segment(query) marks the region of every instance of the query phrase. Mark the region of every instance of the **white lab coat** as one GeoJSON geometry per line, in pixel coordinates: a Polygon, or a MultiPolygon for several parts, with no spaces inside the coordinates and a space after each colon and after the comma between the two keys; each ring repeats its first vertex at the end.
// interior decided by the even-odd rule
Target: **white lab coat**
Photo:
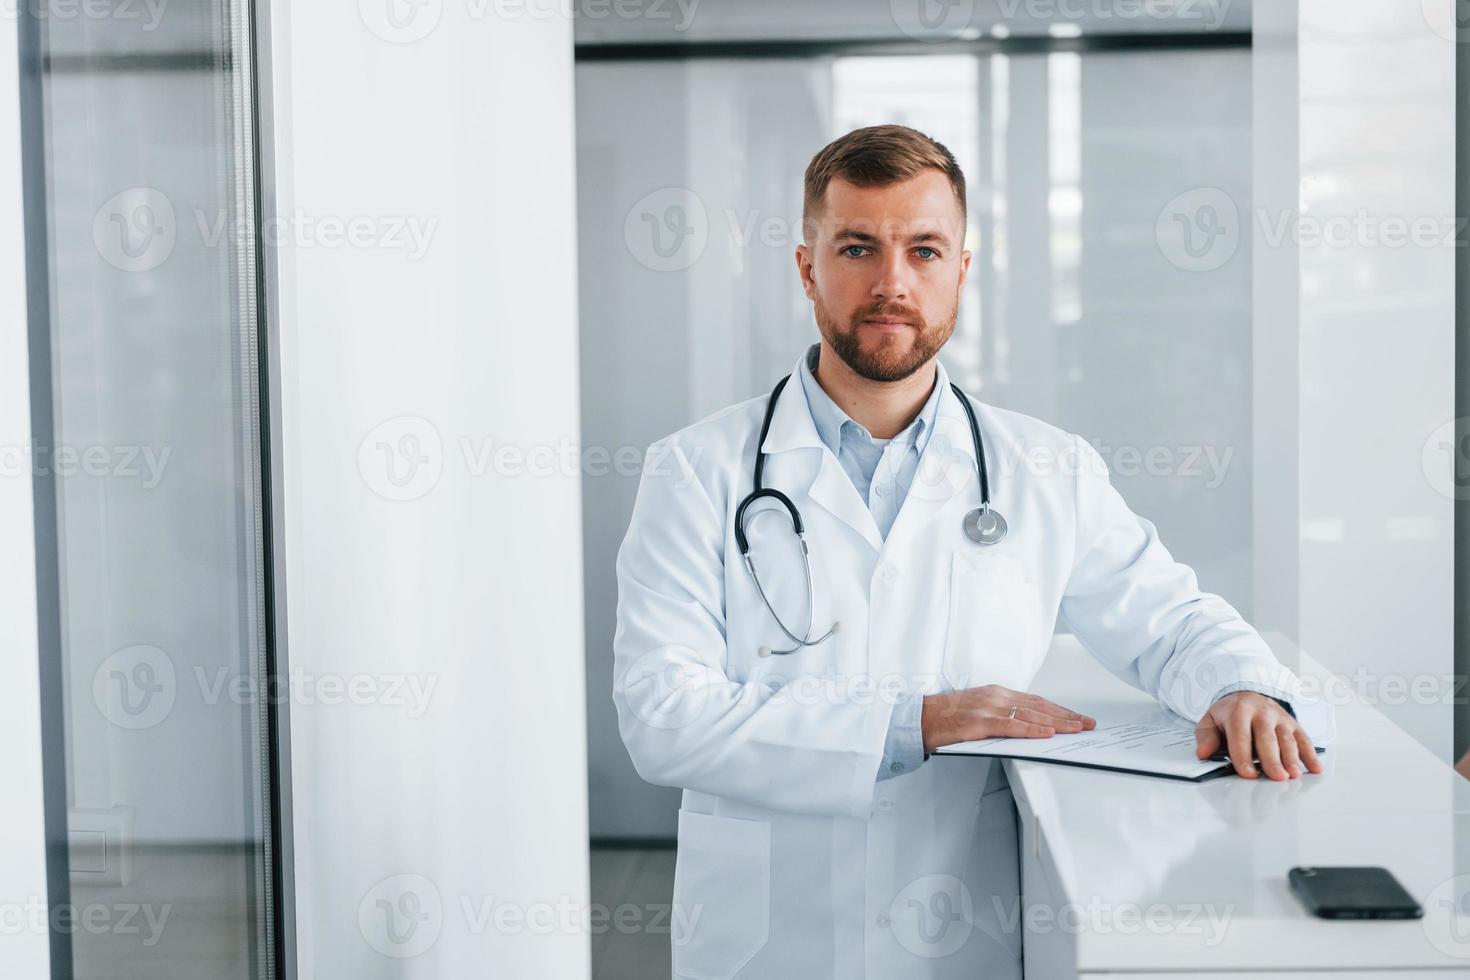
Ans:
{"type": "MultiPolygon", "coordinates": [[[[748,491],[766,395],[727,408],[652,445],[620,554],[614,689],[622,737],[639,774],[649,782],[683,788],[671,927],[675,976],[709,980],[956,978],[998,980],[1020,976],[1019,872],[1014,804],[999,761],[934,757],[912,772],[876,782],[895,692],[942,691],[995,684],[1025,691],[1038,671],[1059,615],[1108,669],[1194,723],[1223,689],[1244,686],[1290,700],[1304,714],[1297,680],[1225,600],[1199,590],[1192,570],[1174,561],[1150,522],[1130,512],[1090,444],[1047,423],[973,400],[986,449],[993,505],[1010,523],[1009,535],[998,546],[978,546],[963,533],[962,519],[981,499],[968,423],[941,367],[938,418],[918,471],[886,541],[844,470],[817,433],[800,383],[787,383],[766,438],[765,484],[789,495],[804,519],[816,588],[815,636],[840,620],[835,637],[788,656],[759,657],[760,647],[790,647],[762,603],[734,544],[733,512],[748,491]]],[[[800,553],[783,510],[748,521],[753,556],[774,605],[795,630],[806,624],[800,553]]],[[[1331,739],[1329,708],[1302,722],[1320,745],[1331,739]]]]}

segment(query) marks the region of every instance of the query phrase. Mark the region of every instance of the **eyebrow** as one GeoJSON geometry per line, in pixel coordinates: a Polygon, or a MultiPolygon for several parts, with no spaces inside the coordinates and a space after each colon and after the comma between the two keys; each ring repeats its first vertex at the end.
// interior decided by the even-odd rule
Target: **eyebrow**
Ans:
{"type": "MultiPolygon", "coordinates": [[[[867,244],[878,244],[878,239],[874,235],[851,228],[843,228],[834,235],[834,240],[850,239],[867,244]]],[[[940,232],[927,231],[917,233],[910,237],[909,244],[916,244],[932,242],[946,245],[950,244],[947,236],[940,232]]]]}

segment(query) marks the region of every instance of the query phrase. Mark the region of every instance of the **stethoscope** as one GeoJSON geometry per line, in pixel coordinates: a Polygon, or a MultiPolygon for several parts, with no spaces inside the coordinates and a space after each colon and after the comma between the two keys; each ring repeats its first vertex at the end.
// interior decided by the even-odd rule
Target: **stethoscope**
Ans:
{"type": "MultiPolygon", "coordinates": [[[[741,556],[763,602],[780,629],[797,646],[787,649],[759,648],[760,656],[791,654],[804,647],[817,645],[837,633],[840,623],[836,622],[818,638],[811,639],[814,610],[814,586],[804,526],[798,509],[788,496],[776,489],[762,487],[765,454],[762,449],[770,427],[778,397],[792,376],[788,374],[780,380],[770,394],[758,440],[752,491],[741,502],[736,510],[734,533],[741,556]],[[746,513],[751,504],[762,498],[775,499],[787,512],[800,546],[806,581],[807,626],[801,637],[788,628],[774,608],[759,579],[751,554],[745,527],[746,513]]],[[[981,506],[967,513],[963,522],[964,531],[971,540],[982,545],[996,545],[1007,535],[1008,526],[1003,517],[991,507],[984,447],[973,408],[964,392],[952,382],[950,387],[963,406],[967,416],[974,446],[981,493],[981,506]]]]}

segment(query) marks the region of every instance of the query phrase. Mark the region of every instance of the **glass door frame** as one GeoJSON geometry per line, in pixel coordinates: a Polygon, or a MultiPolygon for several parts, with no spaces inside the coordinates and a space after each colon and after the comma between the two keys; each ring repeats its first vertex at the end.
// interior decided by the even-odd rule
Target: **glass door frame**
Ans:
{"type": "MultiPolygon", "coordinates": [[[[12,678],[30,676],[36,684],[17,684],[10,695],[23,704],[35,691],[35,711],[0,711],[0,727],[16,757],[36,763],[39,780],[25,780],[26,769],[6,785],[9,815],[3,824],[13,845],[23,844],[31,827],[40,831],[37,850],[44,850],[43,875],[11,886],[46,906],[45,934],[33,936],[34,944],[7,943],[0,958],[0,974],[34,976],[43,944],[51,980],[72,980],[72,929],[58,928],[58,911],[70,908],[70,872],[57,479],[48,468],[27,466],[31,480],[15,479],[0,488],[0,529],[30,518],[30,548],[9,546],[0,572],[0,611],[28,606],[33,618],[15,617],[14,639],[35,636],[35,674],[12,673],[12,678]]],[[[14,247],[19,254],[5,274],[24,270],[24,289],[0,289],[0,355],[25,350],[25,359],[0,357],[0,381],[6,398],[29,405],[28,447],[46,447],[55,444],[50,257],[44,82],[46,69],[40,0],[16,0],[16,16],[0,20],[15,27],[0,34],[0,132],[13,133],[0,166],[8,187],[20,186],[19,210],[0,244],[0,260],[14,247]]],[[[282,521],[280,400],[275,263],[261,233],[262,214],[273,213],[274,192],[267,179],[273,144],[270,125],[269,2],[235,0],[244,7],[235,20],[249,31],[243,42],[249,114],[253,243],[259,476],[266,678],[268,692],[286,691],[284,545],[282,521]]],[[[267,853],[271,875],[268,935],[273,939],[269,975],[280,980],[296,980],[297,971],[288,699],[266,696],[269,815],[267,853]]],[[[0,431],[0,447],[12,443],[25,412],[11,412],[0,431]]]]}

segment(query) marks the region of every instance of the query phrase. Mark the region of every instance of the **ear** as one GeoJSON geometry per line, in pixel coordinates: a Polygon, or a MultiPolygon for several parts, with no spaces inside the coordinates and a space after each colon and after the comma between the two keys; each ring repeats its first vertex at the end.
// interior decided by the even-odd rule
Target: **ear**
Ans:
{"type": "Polygon", "coordinates": [[[795,256],[799,276],[804,292],[809,299],[815,299],[815,291],[816,287],[814,269],[813,256],[807,245],[800,244],[796,247],[795,256]]]}

